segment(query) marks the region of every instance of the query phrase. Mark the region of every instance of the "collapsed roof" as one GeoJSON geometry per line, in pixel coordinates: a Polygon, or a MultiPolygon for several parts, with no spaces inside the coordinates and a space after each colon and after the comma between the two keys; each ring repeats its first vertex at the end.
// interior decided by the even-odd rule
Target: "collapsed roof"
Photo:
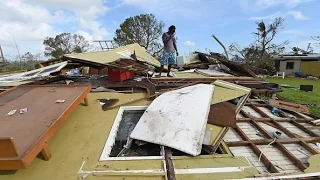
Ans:
{"type": "MultiPolygon", "coordinates": [[[[161,179],[221,179],[244,178],[253,179],[294,178],[319,176],[320,131],[318,117],[291,104],[285,107],[255,98],[257,92],[275,92],[279,90],[278,85],[266,82],[256,76],[250,68],[209,55],[215,61],[207,60],[198,60],[198,64],[225,64],[233,74],[217,69],[197,69],[186,72],[176,72],[176,78],[153,78],[138,71],[148,71],[150,66],[158,67],[160,63],[136,43],[118,49],[100,52],[74,54],[63,56],[67,61],[32,72],[26,73],[32,76],[45,73],[46,80],[27,79],[38,86],[20,86],[1,93],[0,100],[0,111],[7,114],[0,121],[6,128],[15,123],[14,132],[8,128],[0,135],[0,147],[3,140],[10,149],[10,153],[0,148],[0,169],[18,169],[23,166],[28,169],[3,176],[0,171],[0,177],[6,180],[27,178],[32,179],[67,179],[80,178],[85,179],[116,178],[161,179]],[[62,70],[62,66],[71,62],[78,62],[95,66],[121,68],[134,72],[137,77],[121,82],[108,82],[108,74],[101,77],[82,74],[78,76],[62,75],[50,78],[46,77],[62,70]],[[25,127],[34,129],[36,136],[28,137],[29,132],[25,131],[25,127]],[[189,134],[179,135],[185,129],[197,135],[190,139],[189,134]],[[14,150],[22,146],[29,150],[21,154],[14,150]],[[35,158],[40,152],[48,162],[35,158]],[[194,145],[196,149],[185,149],[184,144],[194,145]],[[207,93],[202,93],[201,87],[210,87],[207,93]],[[21,164],[8,163],[8,159],[17,161],[21,164]],[[78,106],[83,99],[88,106],[78,106]],[[22,138],[29,138],[29,144],[25,144],[22,138]],[[30,121],[28,126],[24,126],[25,121],[30,121]],[[86,87],[83,93],[80,87],[86,87]],[[192,109],[192,115],[187,115],[192,109]],[[167,98],[168,94],[175,95],[167,98]],[[293,111],[290,105],[295,107],[293,111]],[[175,113],[169,110],[175,109],[175,113]],[[63,126],[63,120],[67,120],[63,126]],[[90,89],[95,92],[89,93],[90,89]],[[15,132],[20,133],[17,137],[15,132]]],[[[18,74],[16,79],[20,81],[27,74],[18,74]]]]}

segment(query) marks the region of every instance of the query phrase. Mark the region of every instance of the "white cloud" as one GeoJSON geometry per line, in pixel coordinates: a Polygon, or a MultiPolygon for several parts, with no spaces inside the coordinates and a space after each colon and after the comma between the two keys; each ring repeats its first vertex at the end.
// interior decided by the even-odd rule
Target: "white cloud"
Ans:
{"type": "Polygon", "coordinates": [[[307,17],[303,15],[301,11],[288,11],[287,14],[293,16],[295,20],[306,20],[307,18],[307,17]]]}
{"type": "Polygon", "coordinates": [[[0,26],[0,32],[1,36],[0,37],[0,41],[12,41],[14,37],[16,40],[25,41],[41,41],[47,36],[53,35],[53,31],[51,26],[45,23],[41,23],[34,26],[25,26],[24,24],[18,23],[7,23],[0,26]]]}
{"type": "Polygon", "coordinates": [[[277,12],[266,16],[256,17],[250,17],[250,20],[272,20],[278,17],[280,17],[287,18],[285,17],[291,16],[296,20],[307,20],[308,18],[304,15],[303,14],[301,11],[289,11],[285,12],[277,12]]]}
{"type": "Polygon", "coordinates": [[[206,0],[120,0],[121,2],[119,6],[127,5],[131,5],[136,6],[141,8],[145,11],[149,13],[153,13],[157,15],[164,16],[172,16],[176,17],[178,16],[183,17],[194,18],[195,19],[206,15],[205,11],[211,11],[213,10],[209,8],[215,3],[214,1],[206,0]]]}
{"type": "Polygon", "coordinates": [[[79,33],[89,40],[100,39],[104,39],[110,34],[98,19],[102,15],[109,11],[105,4],[105,0],[25,0],[0,0],[0,44],[5,45],[10,49],[14,45],[13,38],[14,37],[19,45],[22,52],[29,51],[33,53],[38,53],[39,50],[43,51],[43,47],[42,42],[45,37],[50,36],[54,36],[62,32],[66,32],[65,27],[70,31],[70,29],[76,29],[76,32],[70,32],[73,33],[79,33]],[[32,45],[22,46],[29,43],[32,41],[32,45]]]}
{"type": "Polygon", "coordinates": [[[248,9],[258,11],[266,9],[273,7],[279,6],[283,7],[292,8],[296,7],[301,4],[311,2],[315,0],[241,0],[240,2],[243,9],[248,10],[248,9]]]}
{"type": "Polygon", "coordinates": [[[35,23],[47,21],[48,22],[64,22],[68,19],[66,14],[62,11],[61,10],[57,10],[53,12],[51,12],[47,9],[37,5],[32,5],[23,3],[22,1],[16,0],[12,0],[10,1],[6,1],[0,2],[0,13],[1,21],[20,22],[30,22],[35,23]]]}
{"type": "Polygon", "coordinates": [[[191,41],[186,41],[184,44],[187,46],[195,47],[196,45],[196,43],[191,41]]]}

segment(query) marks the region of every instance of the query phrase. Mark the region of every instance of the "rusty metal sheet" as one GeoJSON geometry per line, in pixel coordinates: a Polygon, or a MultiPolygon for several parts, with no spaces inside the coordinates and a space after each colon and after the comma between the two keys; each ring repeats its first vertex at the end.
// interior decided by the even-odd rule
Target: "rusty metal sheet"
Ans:
{"type": "Polygon", "coordinates": [[[228,102],[222,102],[220,103],[211,105],[210,108],[210,110],[208,118],[208,123],[211,124],[226,127],[231,127],[235,128],[236,126],[236,119],[235,106],[232,104],[228,102]]]}
{"type": "Polygon", "coordinates": [[[293,103],[282,101],[277,100],[269,99],[269,103],[272,107],[273,106],[283,109],[297,111],[295,112],[300,112],[309,113],[309,111],[307,107],[308,106],[306,106],[299,104],[293,103]]]}

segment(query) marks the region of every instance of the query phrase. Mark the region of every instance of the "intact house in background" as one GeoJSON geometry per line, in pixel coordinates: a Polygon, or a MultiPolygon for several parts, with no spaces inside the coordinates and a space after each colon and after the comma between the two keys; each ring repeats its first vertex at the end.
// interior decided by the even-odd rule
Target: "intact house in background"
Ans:
{"type": "Polygon", "coordinates": [[[320,66],[320,54],[306,54],[304,55],[285,55],[273,56],[272,58],[274,59],[275,63],[275,67],[278,72],[285,72],[286,75],[292,75],[296,73],[297,72],[301,72],[303,76],[311,75],[314,76],[319,77],[320,75],[320,70],[319,72],[320,66]]]}

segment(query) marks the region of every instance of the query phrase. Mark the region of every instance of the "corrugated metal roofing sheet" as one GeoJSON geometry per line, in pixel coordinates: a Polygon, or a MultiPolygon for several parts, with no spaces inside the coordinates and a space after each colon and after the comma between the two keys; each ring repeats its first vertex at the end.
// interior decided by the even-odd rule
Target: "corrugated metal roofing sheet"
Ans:
{"type": "Polygon", "coordinates": [[[72,54],[68,54],[64,55],[64,57],[86,61],[88,61],[94,63],[103,64],[105,65],[113,62],[119,59],[133,59],[129,56],[135,52],[136,56],[139,61],[145,62],[154,66],[159,67],[160,67],[160,62],[149,54],[146,50],[146,49],[140,46],[139,44],[135,43],[136,44],[132,44],[118,48],[112,50],[104,51],[91,52],[72,54]]]}

